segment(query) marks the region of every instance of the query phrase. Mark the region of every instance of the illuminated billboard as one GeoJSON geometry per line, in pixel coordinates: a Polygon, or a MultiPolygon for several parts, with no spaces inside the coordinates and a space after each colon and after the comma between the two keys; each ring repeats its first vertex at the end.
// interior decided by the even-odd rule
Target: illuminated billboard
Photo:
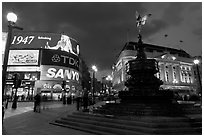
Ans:
{"type": "Polygon", "coordinates": [[[21,65],[19,66],[24,65],[29,66],[36,65],[34,66],[38,65],[39,54],[39,50],[10,50],[9,53],[8,61],[8,65],[19,65],[17,66],[21,65]]]}
{"type": "Polygon", "coordinates": [[[41,73],[40,80],[59,80],[61,81],[66,80],[75,82],[79,82],[80,75],[78,70],[77,72],[77,70],[65,67],[55,66],[41,65],[40,67],[41,73]]]}
{"type": "Polygon", "coordinates": [[[14,49],[18,48],[22,49],[25,48],[41,48],[59,50],[64,51],[78,56],[79,54],[79,45],[77,41],[70,37],[66,35],[62,34],[53,33],[37,32],[28,32],[20,31],[18,32],[14,32],[12,37],[11,44],[11,49],[16,48],[14,49]]]}
{"type": "Polygon", "coordinates": [[[41,64],[44,65],[51,65],[60,66],[72,68],[78,70],[79,70],[79,57],[75,55],[70,53],[64,52],[57,50],[51,50],[43,49],[42,52],[42,57],[41,64]]]}

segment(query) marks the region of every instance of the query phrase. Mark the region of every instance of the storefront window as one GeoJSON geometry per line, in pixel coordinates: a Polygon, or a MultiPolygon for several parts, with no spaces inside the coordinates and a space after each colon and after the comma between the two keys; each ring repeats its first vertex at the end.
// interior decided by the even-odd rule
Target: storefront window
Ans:
{"type": "Polygon", "coordinates": [[[13,75],[10,73],[7,74],[7,79],[12,79],[13,75]]]}
{"type": "Polygon", "coordinates": [[[31,78],[31,74],[29,73],[25,73],[24,78],[25,79],[30,79],[31,78]]]}

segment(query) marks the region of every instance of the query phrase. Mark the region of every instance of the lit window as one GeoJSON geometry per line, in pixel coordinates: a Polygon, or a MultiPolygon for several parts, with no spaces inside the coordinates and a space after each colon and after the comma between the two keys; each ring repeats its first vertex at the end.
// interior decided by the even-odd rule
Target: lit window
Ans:
{"type": "Polygon", "coordinates": [[[176,75],[176,71],[173,71],[173,83],[177,83],[176,75]]]}

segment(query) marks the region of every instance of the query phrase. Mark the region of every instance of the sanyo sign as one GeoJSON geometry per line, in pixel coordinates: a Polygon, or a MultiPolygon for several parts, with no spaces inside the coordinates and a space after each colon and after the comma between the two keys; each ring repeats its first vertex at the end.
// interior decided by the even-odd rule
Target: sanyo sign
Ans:
{"type": "Polygon", "coordinates": [[[73,70],[74,69],[65,69],[59,68],[61,69],[52,68],[48,68],[47,70],[46,77],[54,79],[59,79],[59,78],[67,80],[74,80],[79,81],[79,74],[78,72],[73,70]]]}

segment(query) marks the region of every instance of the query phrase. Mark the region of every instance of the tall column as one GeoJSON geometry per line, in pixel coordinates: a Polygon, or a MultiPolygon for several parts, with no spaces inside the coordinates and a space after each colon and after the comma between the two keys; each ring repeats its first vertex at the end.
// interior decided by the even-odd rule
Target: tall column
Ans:
{"type": "Polygon", "coordinates": [[[165,67],[164,63],[161,63],[160,66],[161,71],[160,76],[162,78],[160,78],[164,83],[165,81],[165,67]]]}
{"type": "Polygon", "coordinates": [[[180,66],[178,65],[174,66],[176,67],[176,78],[179,84],[180,82],[181,84],[181,77],[180,72],[181,74],[180,66]]]}
{"type": "Polygon", "coordinates": [[[170,64],[168,65],[169,77],[169,82],[172,83],[173,83],[173,69],[172,64],[170,64]]]}

